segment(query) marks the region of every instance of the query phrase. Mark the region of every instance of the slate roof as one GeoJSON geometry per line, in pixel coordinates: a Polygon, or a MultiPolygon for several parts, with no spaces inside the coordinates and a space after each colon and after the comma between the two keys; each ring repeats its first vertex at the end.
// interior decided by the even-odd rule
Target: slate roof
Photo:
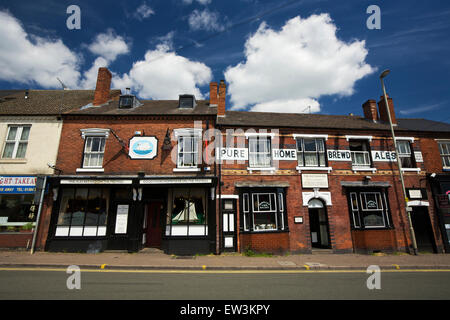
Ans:
{"type": "Polygon", "coordinates": [[[74,109],[65,113],[69,115],[109,115],[113,116],[122,115],[197,115],[216,115],[217,111],[217,107],[209,107],[209,100],[197,100],[196,105],[193,109],[187,108],[178,108],[179,102],[178,100],[138,100],[144,105],[129,109],[118,109],[118,101],[112,101],[107,104],[97,107],[92,107],[81,109],[74,109]]]}
{"type": "MultiPolygon", "coordinates": [[[[94,90],[28,90],[28,98],[25,100],[25,94],[26,90],[0,90],[0,115],[56,115],[69,111],[74,108],[79,108],[92,102],[94,97],[94,90]]],[[[111,98],[120,94],[120,90],[111,90],[111,98]]]]}

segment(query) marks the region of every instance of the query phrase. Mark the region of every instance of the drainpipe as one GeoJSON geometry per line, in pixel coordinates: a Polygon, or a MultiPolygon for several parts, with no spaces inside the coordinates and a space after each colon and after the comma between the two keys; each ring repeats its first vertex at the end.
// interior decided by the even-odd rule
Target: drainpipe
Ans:
{"type": "Polygon", "coordinates": [[[34,252],[35,244],[37,236],[39,226],[40,218],[41,213],[43,204],[43,197],[45,192],[47,177],[46,175],[44,178],[44,181],[42,187],[39,204],[38,213],[36,220],[35,230],[33,234],[32,244],[30,253],[33,254],[34,252]]]}

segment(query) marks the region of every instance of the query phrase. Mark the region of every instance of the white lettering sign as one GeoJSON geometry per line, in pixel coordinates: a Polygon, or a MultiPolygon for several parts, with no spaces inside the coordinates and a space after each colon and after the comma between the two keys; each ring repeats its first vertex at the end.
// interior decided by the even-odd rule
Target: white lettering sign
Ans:
{"type": "Polygon", "coordinates": [[[36,177],[10,177],[2,176],[4,177],[0,177],[0,186],[35,186],[36,182],[36,177]]]}
{"type": "Polygon", "coordinates": [[[389,151],[372,151],[372,157],[373,161],[386,161],[388,162],[397,161],[396,154],[395,152],[389,151]]]}
{"type": "Polygon", "coordinates": [[[328,160],[331,161],[351,161],[351,154],[349,150],[328,150],[327,152],[328,160]]]}
{"type": "Polygon", "coordinates": [[[93,180],[95,179],[88,180],[90,179],[83,180],[78,179],[74,180],[61,180],[60,184],[132,184],[132,180],[93,180]]]}
{"type": "Polygon", "coordinates": [[[409,197],[412,199],[421,199],[422,197],[421,190],[409,190],[409,197]]]}
{"type": "Polygon", "coordinates": [[[295,149],[274,149],[273,148],[272,153],[273,160],[297,160],[297,153],[295,149]]]}
{"type": "Polygon", "coordinates": [[[328,175],[326,174],[302,174],[302,187],[305,188],[328,188],[328,175]]]}
{"type": "MultiPolygon", "coordinates": [[[[220,159],[223,160],[248,160],[248,149],[246,148],[220,148],[220,159]]],[[[216,154],[219,154],[219,148],[216,148],[216,154]]]]}

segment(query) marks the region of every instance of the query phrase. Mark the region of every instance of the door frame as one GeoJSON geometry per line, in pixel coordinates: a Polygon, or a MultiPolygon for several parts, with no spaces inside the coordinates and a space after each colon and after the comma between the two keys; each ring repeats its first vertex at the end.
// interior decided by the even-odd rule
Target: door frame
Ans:
{"type": "MultiPolygon", "coordinates": [[[[427,221],[427,228],[429,229],[430,235],[429,233],[430,238],[431,246],[433,253],[437,253],[437,245],[435,236],[432,224],[432,220],[429,213],[428,206],[410,206],[412,207],[411,216],[411,222],[413,225],[415,235],[416,233],[416,229],[414,226],[414,218],[415,220],[414,213],[414,209],[418,209],[418,211],[421,210],[425,216],[425,218],[427,221]]],[[[418,243],[416,247],[419,247],[418,243]]],[[[416,238],[416,243],[417,241],[417,236],[416,238]]],[[[420,249],[418,248],[418,249],[420,253],[420,249]]]]}
{"type": "Polygon", "coordinates": [[[156,247],[161,249],[164,236],[165,226],[165,221],[163,215],[164,210],[166,206],[164,200],[162,199],[151,199],[144,202],[144,211],[142,223],[142,234],[145,234],[145,242],[144,244],[141,237],[141,244],[143,248],[155,248],[155,246],[148,246],[148,237],[147,239],[148,233],[149,221],[148,216],[148,212],[150,207],[152,203],[158,203],[163,207],[160,209],[159,216],[160,214],[159,220],[161,228],[161,238],[159,246],[156,247]],[[144,221],[145,223],[145,229],[144,226],[144,221]]]}
{"type": "Polygon", "coordinates": [[[327,208],[325,203],[323,200],[316,198],[312,198],[308,203],[308,212],[309,226],[309,230],[311,238],[310,243],[312,248],[325,249],[330,249],[332,248],[330,235],[330,228],[328,214],[327,208]],[[312,210],[316,211],[317,217],[318,215],[317,220],[319,222],[319,226],[318,241],[319,245],[313,245],[311,233],[311,218],[312,210]],[[325,246],[321,244],[320,239],[320,228],[321,222],[320,224],[319,210],[323,210],[324,215],[325,217],[325,221],[321,223],[326,225],[327,235],[327,245],[325,246]],[[309,203],[314,200],[319,200],[322,204],[322,208],[313,208],[309,206],[309,203]]]}
{"type": "Polygon", "coordinates": [[[221,198],[219,205],[223,207],[221,207],[221,215],[220,220],[221,218],[222,232],[221,243],[222,251],[227,252],[237,252],[237,226],[238,228],[237,221],[237,199],[233,198],[221,198]],[[225,238],[232,237],[233,241],[233,247],[225,247],[225,238]],[[224,231],[224,219],[226,213],[228,220],[228,231],[224,231]],[[225,209],[225,201],[231,201],[232,205],[233,205],[233,209],[225,209]],[[229,216],[234,215],[233,222],[233,230],[229,232],[230,221],[229,216]]]}

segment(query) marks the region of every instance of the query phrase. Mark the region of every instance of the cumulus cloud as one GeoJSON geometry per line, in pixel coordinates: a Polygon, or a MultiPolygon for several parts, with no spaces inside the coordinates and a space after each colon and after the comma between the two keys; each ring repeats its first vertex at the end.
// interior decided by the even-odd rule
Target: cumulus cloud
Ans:
{"type": "Polygon", "coordinates": [[[198,87],[207,84],[212,80],[212,73],[209,67],[202,63],[190,60],[184,57],[178,55],[166,44],[158,44],[154,50],[147,51],[143,60],[135,62],[129,72],[121,76],[117,76],[113,77],[113,87],[118,88],[130,87],[137,92],[140,97],[146,99],[178,99],[178,95],[186,93],[195,95],[197,99],[205,98],[198,87]]]}
{"type": "Polygon", "coordinates": [[[222,31],[225,29],[224,25],[219,22],[219,17],[218,13],[209,11],[208,9],[205,9],[201,11],[195,10],[189,15],[188,19],[188,23],[191,29],[195,31],[199,30],[214,31],[222,31]]]}
{"type": "Polygon", "coordinates": [[[90,90],[94,89],[96,86],[98,71],[99,67],[108,67],[109,63],[106,59],[102,57],[97,57],[99,58],[96,58],[91,67],[91,68],[84,72],[81,80],[78,87],[83,89],[90,90]]]}
{"type": "Polygon", "coordinates": [[[278,31],[271,29],[263,22],[255,33],[246,40],[245,51],[246,60],[234,66],[228,67],[224,74],[228,85],[228,92],[231,98],[232,109],[244,109],[249,107],[253,111],[292,112],[309,112],[309,105],[312,113],[320,111],[319,98],[324,95],[332,95],[345,96],[353,94],[355,82],[375,70],[364,61],[368,53],[364,41],[344,42],[336,37],[336,27],[328,14],[321,14],[302,19],[298,16],[290,20],[278,31]]]}
{"type": "Polygon", "coordinates": [[[91,43],[88,47],[89,51],[94,54],[100,56],[109,61],[114,61],[119,55],[129,53],[129,47],[122,36],[116,35],[112,29],[108,29],[107,32],[98,34],[91,43]]]}
{"type": "Polygon", "coordinates": [[[60,86],[57,77],[63,80],[66,85],[70,87],[76,86],[80,76],[79,67],[81,60],[79,56],[71,51],[60,39],[53,40],[27,34],[19,21],[8,12],[0,11],[0,79],[7,81],[13,81],[25,84],[37,84],[45,88],[56,87],[60,86]]]}

